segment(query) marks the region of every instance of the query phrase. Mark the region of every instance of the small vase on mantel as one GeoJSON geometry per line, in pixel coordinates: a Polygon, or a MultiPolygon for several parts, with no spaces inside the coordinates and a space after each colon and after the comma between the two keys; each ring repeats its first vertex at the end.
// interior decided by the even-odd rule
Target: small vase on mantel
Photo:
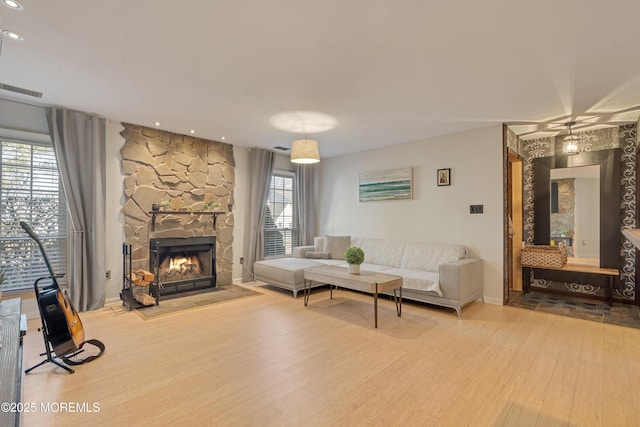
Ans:
{"type": "Polygon", "coordinates": [[[348,270],[350,274],[360,274],[360,265],[358,264],[348,264],[348,270]]]}

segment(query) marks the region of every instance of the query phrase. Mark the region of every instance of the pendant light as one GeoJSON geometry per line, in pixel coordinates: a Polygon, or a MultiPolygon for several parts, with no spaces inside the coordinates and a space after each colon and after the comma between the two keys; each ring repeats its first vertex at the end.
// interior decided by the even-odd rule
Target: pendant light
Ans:
{"type": "Polygon", "coordinates": [[[563,139],[563,150],[564,154],[573,155],[578,154],[579,150],[579,146],[580,138],[576,135],[572,135],[572,126],[576,124],[573,121],[565,123],[569,130],[569,134],[563,139]]]}
{"type": "Polygon", "coordinates": [[[318,163],[320,160],[317,140],[309,139],[306,138],[293,141],[292,145],[290,161],[293,163],[306,164],[318,163]]]}

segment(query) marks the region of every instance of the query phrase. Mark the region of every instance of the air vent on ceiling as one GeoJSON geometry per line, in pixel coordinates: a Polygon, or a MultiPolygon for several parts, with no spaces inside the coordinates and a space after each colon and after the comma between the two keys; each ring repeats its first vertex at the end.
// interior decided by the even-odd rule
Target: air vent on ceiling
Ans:
{"type": "Polygon", "coordinates": [[[43,94],[42,92],[35,91],[18,87],[16,86],[10,85],[3,83],[0,82],[0,89],[9,91],[24,95],[26,95],[34,97],[41,98],[43,94]]]}
{"type": "Polygon", "coordinates": [[[281,151],[290,151],[290,148],[281,146],[276,146],[274,147],[273,148],[273,149],[281,151]]]}

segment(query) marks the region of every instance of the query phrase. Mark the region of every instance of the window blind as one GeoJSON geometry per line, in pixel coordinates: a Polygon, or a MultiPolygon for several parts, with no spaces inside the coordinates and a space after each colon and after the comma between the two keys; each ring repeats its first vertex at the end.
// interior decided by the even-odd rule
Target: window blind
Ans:
{"type": "Polygon", "coordinates": [[[42,241],[53,268],[58,275],[66,273],[67,257],[67,222],[66,203],[62,190],[56,161],[52,146],[40,143],[8,140],[0,138],[0,270],[5,271],[5,280],[2,288],[4,292],[19,290],[32,289],[35,279],[50,275],[37,245],[19,225],[20,220],[27,222],[42,241]]]}
{"type": "Polygon", "coordinates": [[[287,256],[292,254],[292,248],[299,245],[299,233],[295,216],[296,210],[294,204],[293,189],[294,175],[280,172],[272,174],[265,210],[264,233],[264,250],[265,258],[287,256]]]}

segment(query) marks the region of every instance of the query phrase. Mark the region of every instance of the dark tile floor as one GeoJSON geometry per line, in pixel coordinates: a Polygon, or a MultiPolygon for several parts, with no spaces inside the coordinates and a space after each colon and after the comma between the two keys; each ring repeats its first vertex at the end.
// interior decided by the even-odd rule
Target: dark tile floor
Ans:
{"type": "Polygon", "coordinates": [[[609,307],[606,303],[574,297],[543,293],[534,291],[524,294],[516,291],[512,291],[511,299],[508,305],[511,306],[534,310],[603,323],[606,323],[629,327],[640,328],[640,310],[636,305],[614,303],[613,307],[609,307]]]}

